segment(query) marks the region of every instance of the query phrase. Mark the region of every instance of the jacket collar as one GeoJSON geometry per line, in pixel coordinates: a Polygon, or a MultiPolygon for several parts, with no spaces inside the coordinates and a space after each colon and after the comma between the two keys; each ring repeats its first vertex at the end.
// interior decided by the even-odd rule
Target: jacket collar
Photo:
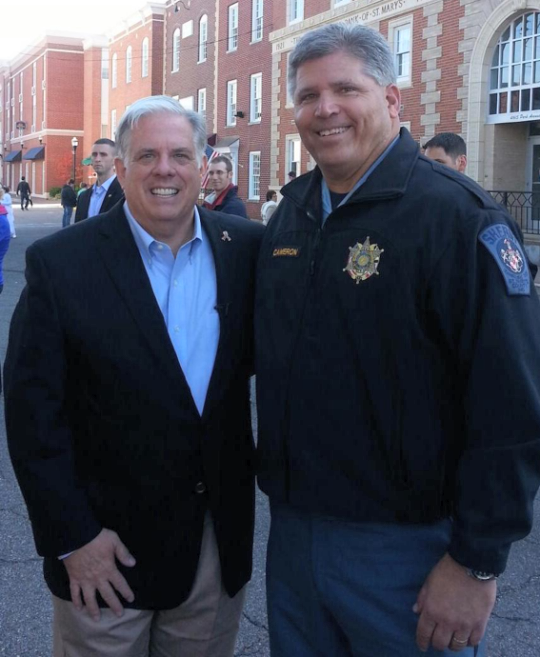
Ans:
{"type": "MultiPolygon", "coordinates": [[[[402,127],[399,140],[384,160],[373,172],[368,179],[351,197],[345,205],[368,201],[394,198],[404,195],[411,175],[419,155],[419,147],[406,129],[402,127]]],[[[281,189],[281,193],[307,212],[311,219],[319,221],[322,213],[321,190],[322,174],[318,166],[313,171],[294,180],[281,189]]]]}

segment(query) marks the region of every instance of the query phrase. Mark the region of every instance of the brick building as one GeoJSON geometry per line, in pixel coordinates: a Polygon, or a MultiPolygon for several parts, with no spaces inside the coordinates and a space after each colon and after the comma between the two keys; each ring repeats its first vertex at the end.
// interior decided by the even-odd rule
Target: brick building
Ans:
{"type": "Polygon", "coordinates": [[[76,137],[80,147],[84,147],[83,117],[84,113],[84,93],[83,84],[84,62],[84,42],[91,42],[88,37],[51,33],[36,41],[24,52],[0,69],[1,128],[2,182],[15,189],[21,177],[25,175],[35,195],[42,196],[53,186],[61,186],[72,173],[73,159],[71,140],[76,137]]]}
{"type": "Polygon", "coordinates": [[[467,173],[486,189],[540,191],[540,2],[529,0],[408,0],[389,1],[360,0],[274,0],[274,29],[270,36],[272,47],[272,85],[271,186],[284,184],[287,170],[294,169],[304,172],[312,166],[309,156],[301,146],[293,124],[292,105],[286,91],[286,70],[288,54],[300,36],[307,30],[330,22],[339,21],[368,25],[378,30],[387,37],[394,51],[402,96],[402,122],[421,144],[437,132],[452,131],[462,134],[468,144],[469,163],[467,173]]]}
{"type": "Polygon", "coordinates": [[[169,2],[166,17],[165,58],[165,93],[178,99],[183,106],[196,110],[206,116],[209,143],[220,152],[230,156],[233,162],[234,180],[239,188],[239,195],[246,203],[248,215],[260,219],[260,209],[269,185],[270,171],[270,129],[271,49],[269,39],[273,17],[273,0],[201,0],[197,2],[169,2]]]}

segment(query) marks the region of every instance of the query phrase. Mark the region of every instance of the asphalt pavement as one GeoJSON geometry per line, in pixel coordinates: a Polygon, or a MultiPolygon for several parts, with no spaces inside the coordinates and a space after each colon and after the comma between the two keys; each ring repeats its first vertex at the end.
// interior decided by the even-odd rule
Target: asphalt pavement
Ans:
{"type": "MultiPolygon", "coordinates": [[[[42,578],[41,559],[36,555],[26,510],[10,465],[6,446],[3,401],[0,401],[0,657],[51,657],[51,606],[48,592],[42,578]]],[[[535,528],[530,536],[514,547],[506,573],[500,578],[498,600],[489,627],[488,657],[540,657],[540,510],[537,504],[535,528]]],[[[34,240],[60,229],[62,213],[59,204],[37,202],[28,212],[15,208],[17,239],[12,241],[4,263],[5,287],[0,299],[0,361],[4,360],[11,314],[24,286],[24,252],[34,240]]],[[[268,637],[265,604],[264,563],[269,522],[268,505],[264,496],[258,494],[256,534],[254,553],[254,574],[250,584],[235,655],[239,657],[269,657],[268,637]]],[[[368,657],[391,657],[378,655],[368,657]]]]}

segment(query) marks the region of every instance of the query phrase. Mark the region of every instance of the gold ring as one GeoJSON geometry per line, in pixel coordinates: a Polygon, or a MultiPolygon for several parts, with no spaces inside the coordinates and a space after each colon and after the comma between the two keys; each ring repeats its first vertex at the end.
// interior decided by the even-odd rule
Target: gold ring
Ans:
{"type": "Polygon", "coordinates": [[[453,637],[452,640],[453,642],[464,645],[468,643],[468,639],[462,640],[460,640],[455,637],[453,637]]]}

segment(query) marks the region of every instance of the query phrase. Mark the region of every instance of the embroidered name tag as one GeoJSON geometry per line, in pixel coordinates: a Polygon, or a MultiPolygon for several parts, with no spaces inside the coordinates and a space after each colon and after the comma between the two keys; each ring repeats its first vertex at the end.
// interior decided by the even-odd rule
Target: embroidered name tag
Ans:
{"type": "Polygon", "coordinates": [[[509,295],[530,295],[530,276],[526,258],[521,247],[509,227],[503,224],[497,224],[486,229],[480,234],[479,239],[486,247],[494,258],[503,276],[506,286],[509,295]]]}
{"type": "Polygon", "coordinates": [[[280,248],[275,248],[273,252],[272,257],[298,257],[300,253],[300,248],[296,247],[278,247],[280,248]]]}

